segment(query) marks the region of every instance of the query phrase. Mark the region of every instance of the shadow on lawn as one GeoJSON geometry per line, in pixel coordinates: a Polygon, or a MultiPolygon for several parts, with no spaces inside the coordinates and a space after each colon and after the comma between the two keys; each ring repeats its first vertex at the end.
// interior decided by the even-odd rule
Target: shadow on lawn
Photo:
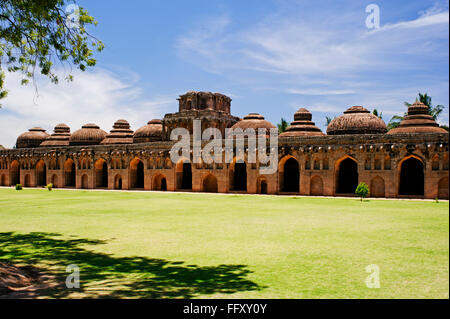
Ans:
{"type": "Polygon", "coordinates": [[[0,233],[0,258],[11,263],[24,263],[30,265],[43,262],[49,265],[56,266],[60,271],[56,276],[60,282],[59,288],[52,290],[48,296],[61,298],[73,293],[85,294],[90,297],[131,298],[190,298],[200,294],[211,294],[218,293],[229,294],[241,291],[257,290],[262,289],[257,284],[245,278],[250,272],[245,265],[230,265],[208,266],[184,265],[184,262],[172,262],[162,259],[155,259],[143,257],[117,257],[84,249],[83,245],[97,245],[105,243],[104,241],[84,239],[62,239],[60,234],[35,232],[26,234],[19,234],[11,232],[0,233]],[[65,288],[66,266],[76,264],[80,269],[80,289],[69,289],[65,288]]]}

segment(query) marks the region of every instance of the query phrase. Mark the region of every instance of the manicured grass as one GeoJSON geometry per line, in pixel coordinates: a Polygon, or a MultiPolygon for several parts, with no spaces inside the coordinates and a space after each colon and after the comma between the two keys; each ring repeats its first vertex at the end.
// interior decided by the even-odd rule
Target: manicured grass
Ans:
{"type": "Polygon", "coordinates": [[[232,298],[449,298],[449,202],[438,202],[381,200],[338,199],[236,195],[217,195],[138,192],[104,192],[57,190],[17,190],[1,188],[0,193],[0,258],[15,263],[30,263],[64,275],[67,265],[76,264],[80,267],[81,289],[61,289],[50,295],[57,297],[95,297],[99,296],[165,298],[175,297],[232,298]],[[380,289],[366,288],[366,265],[375,264],[380,268],[380,289]]]}

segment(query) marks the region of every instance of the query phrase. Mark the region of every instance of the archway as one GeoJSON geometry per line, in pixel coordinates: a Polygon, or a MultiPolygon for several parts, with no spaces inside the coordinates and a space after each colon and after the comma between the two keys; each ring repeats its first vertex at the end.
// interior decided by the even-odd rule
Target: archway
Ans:
{"type": "Polygon", "coordinates": [[[337,174],[337,185],[336,189],[337,189],[336,193],[347,194],[354,194],[355,191],[358,184],[358,169],[357,162],[351,158],[347,157],[339,163],[337,174]]]}
{"type": "Polygon", "coordinates": [[[30,174],[26,174],[24,180],[24,187],[30,187],[31,185],[31,179],[30,174]]]}
{"type": "Polygon", "coordinates": [[[36,186],[46,186],[47,176],[46,177],[47,174],[45,162],[42,160],[40,160],[36,165],[36,186]]]}
{"type": "Polygon", "coordinates": [[[445,177],[441,179],[438,184],[438,198],[443,199],[449,199],[449,178],[447,177],[445,177]]]}
{"type": "Polygon", "coordinates": [[[410,157],[403,161],[400,166],[400,180],[399,195],[413,195],[424,196],[424,167],[422,161],[414,157],[410,157]]]}
{"type": "Polygon", "coordinates": [[[121,175],[116,175],[114,181],[114,189],[119,189],[119,190],[123,188],[122,183],[122,179],[121,175]]]}
{"type": "Polygon", "coordinates": [[[299,192],[299,165],[296,159],[295,159],[291,157],[284,163],[283,178],[283,186],[282,190],[285,192],[299,192]]]}
{"type": "Polygon", "coordinates": [[[159,174],[153,178],[153,184],[152,182],[153,188],[153,190],[160,191],[166,191],[167,189],[167,183],[166,179],[164,175],[159,174]]]}
{"type": "Polygon", "coordinates": [[[55,173],[54,175],[52,175],[51,179],[51,183],[53,188],[57,188],[58,186],[58,177],[55,173]]]}
{"type": "Polygon", "coordinates": [[[108,186],[108,169],[106,160],[102,158],[101,158],[96,161],[94,165],[95,169],[96,185],[97,188],[107,188],[108,186]]]}
{"type": "Polygon", "coordinates": [[[72,159],[68,159],[65,161],[64,168],[64,185],[67,187],[75,187],[76,175],[76,167],[74,162],[72,159]]]}
{"type": "Polygon", "coordinates": [[[385,197],[385,183],[384,179],[378,176],[376,176],[371,180],[370,187],[370,196],[375,197],[385,197]]]}
{"type": "Polygon", "coordinates": [[[1,176],[0,185],[2,186],[6,186],[6,177],[3,173],[1,176]]]}
{"type": "Polygon", "coordinates": [[[217,178],[214,176],[210,174],[203,180],[203,192],[207,192],[216,193],[218,192],[217,178]]]}
{"type": "Polygon", "coordinates": [[[87,174],[85,174],[82,176],[81,183],[81,188],[84,189],[88,189],[89,187],[88,182],[88,178],[87,174]]]}
{"type": "Polygon", "coordinates": [[[262,194],[267,194],[268,192],[268,186],[266,178],[263,176],[261,176],[257,181],[257,193],[262,194]]]}
{"type": "Polygon", "coordinates": [[[322,196],[323,194],[323,181],[321,177],[319,176],[315,176],[311,178],[310,185],[310,194],[314,196],[322,196]]]}
{"type": "Polygon", "coordinates": [[[234,163],[233,176],[233,190],[238,191],[246,191],[247,189],[247,176],[246,163],[244,162],[236,162],[234,163]]]}
{"type": "Polygon", "coordinates": [[[11,163],[10,168],[11,166],[11,178],[10,176],[11,185],[15,185],[20,184],[20,166],[18,161],[16,160],[15,160],[11,163]]]}
{"type": "Polygon", "coordinates": [[[184,158],[186,159],[181,159],[176,165],[176,189],[179,190],[191,190],[192,188],[192,168],[191,164],[188,159],[184,158]]]}
{"type": "Polygon", "coordinates": [[[130,163],[130,182],[131,188],[144,188],[144,165],[142,161],[138,158],[134,158],[130,163]]]}

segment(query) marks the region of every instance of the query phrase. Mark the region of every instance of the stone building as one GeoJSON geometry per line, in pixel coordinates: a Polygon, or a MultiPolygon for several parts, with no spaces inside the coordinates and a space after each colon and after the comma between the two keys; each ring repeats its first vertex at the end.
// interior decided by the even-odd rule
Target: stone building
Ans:
{"type": "Polygon", "coordinates": [[[51,136],[40,128],[33,128],[18,137],[15,150],[0,148],[0,185],[7,186],[20,183],[26,187],[43,186],[51,182],[56,188],[82,188],[154,190],[235,193],[288,194],[323,196],[352,195],[359,181],[368,184],[373,197],[399,198],[400,197],[449,199],[449,133],[440,127],[428,113],[428,107],[419,102],[413,104],[398,128],[388,132],[383,121],[361,106],[352,106],[329,124],[326,134],[316,126],[309,111],[301,107],[294,115],[294,120],[284,133],[278,137],[278,169],[275,174],[261,175],[258,163],[248,163],[247,152],[242,160],[234,160],[230,163],[191,163],[191,159],[185,158],[174,164],[170,158],[170,151],[175,142],[169,139],[171,130],[182,127],[192,131],[193,119],[201,119],[203,128],[214,127],[224,133],[225,128],[275,128],[262,115],[255,113],[250,114],[242,119],[232,116],[230,112],[231,99],[222,94],[205,92],[189,92],[179,98],[179,111],[165,116],[162,120],[152,120],[133,133],[127,120],[118,120],[109,134],[94,124],[87,124],[71,134],[68,125],[58,124],[51,136]]]}

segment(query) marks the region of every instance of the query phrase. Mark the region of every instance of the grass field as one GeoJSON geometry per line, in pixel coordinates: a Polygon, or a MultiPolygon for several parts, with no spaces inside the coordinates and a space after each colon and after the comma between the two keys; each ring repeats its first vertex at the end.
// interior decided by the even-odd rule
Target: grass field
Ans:
{"type": "Polygon", "coordinates": [[[212,298],[449,298],[449,202],[377,200],[337,199],[294,197],[188,194],[141,192],[103,192],[60,190],[49,191],[27,189],[20,191],[2,188],[0,192],[0,259],[17,264],[31,264],[65,277],[66,265],[75,264],[80,267],[81,289],[63,289],[52,292],[53,297],[212,298]],[[380,270],[380,289],[369,289],[366,285],[366,265],[377,264],[380,270]]]}

